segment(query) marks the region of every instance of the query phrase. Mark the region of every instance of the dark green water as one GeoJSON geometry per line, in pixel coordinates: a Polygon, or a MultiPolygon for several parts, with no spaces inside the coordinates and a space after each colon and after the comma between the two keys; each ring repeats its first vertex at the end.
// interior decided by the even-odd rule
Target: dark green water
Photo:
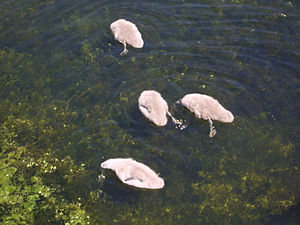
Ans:
{"type": "Polygon", "coordinates": [[[239,224],[298,224],[300,207],[299,99],[300,85],[300,3],[296,0],[279,0],[151,1],[51,0],[47,1],[19,0],[0,0],[0,9],[0,224],[239,224]],[[100,166],[102,161],[116,157],[131,157],[146,164],[158,172],[165,181],[165,189],[153,191],[135,189],[121,183],[112,171],[101,171],[100,166]],[[210,95],[217,99],[235,115],[233,124],[215,123],[217,134],[213,139],[208,137],[209,128],[207,121],[196,119],[192,114],[174,103],[186,94],[195,92],[210,95]],[[185,119],[188,126],[183,132],[175,128],[170,119],[166,127],[158,128],[145,119],[138,109],[137,102],[140,93],[147,88],[159,91],[169,104],[170,111],[175,117],[185,119]],[[128,55],[121,57],[122,45],[115,41],[109,27],[111,23],[120,18],[125,18],[135,23],[142,34],[145,44],[142,49],[129,48],[128,55]],[[101,172],[107,178],[101,182],[96,179],[101,172]]]}

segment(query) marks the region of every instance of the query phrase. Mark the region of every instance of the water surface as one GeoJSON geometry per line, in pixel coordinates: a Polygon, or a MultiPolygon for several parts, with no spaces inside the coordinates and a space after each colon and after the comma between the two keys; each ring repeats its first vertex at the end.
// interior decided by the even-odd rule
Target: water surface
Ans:
{"type": "Polygon", "coordinates": [[[300,13],[299,1],[269,0],[251,1],[243,0],[187,1],[141,1],[63,0],[36,1],[5,0],[0,2],[0,76],[1,162],[0,211],[2,223],[33,224],[257,224],[294,224],[299,221],[300,175],[299,135],[300,13]],[[165,188],[158,191],[138,190],[122,184],[112,172],[99,169],[101,162],[112,157],[131,157],[150,166],[165,179],[165,188]],[[217,99],[235,115],[233,124],[214,123],[218,134],[213,138],[208,138],[209,128],[207,121],[196,119],[189,111],[174,103],[186,94],[195,92],[210,95],[217,99]],[[184,119],[188,127],[182,131],[176,128],[169,118],[168,126],[157,128],[138,111],[137,100],[140,93],[148,89],[158,90],[168,103],[170,111],[176,118],[184,119]],[[129,54],[121,57],[122,45],[114,40],[109,25],[121,17],[135,23],[142,34],[145,44],[142,49],[128,48],[129,54]],[[107,177],[98,182],[100,172],[107,177]]]}

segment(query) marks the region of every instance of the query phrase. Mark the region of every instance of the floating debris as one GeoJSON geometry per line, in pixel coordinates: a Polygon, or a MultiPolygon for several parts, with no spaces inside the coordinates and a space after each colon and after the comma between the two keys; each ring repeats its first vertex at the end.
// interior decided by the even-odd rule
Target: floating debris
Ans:
{"type": "Polygon", "coordinates": [[[202,118],[209,121],[210,127],[210,131],[209,136],[212,137],[216,134],[216,130],[213,124],[212,120],[215,120],[226,123],[230,123],[233,122],[234,118],[233,114],[229,111],[224,108],[217,100],[210,96],[205,95],[196,93],[191,93],[193,94],[188,94],[183,97],[179,102],[180,103],[192,112],[194,113],[197,118],[202,118]]]}
{"type": "Polygon", "coordinates": [[[160,189],[164,187],[164,180],[150,168],[142,163],[136,161],[131,158],[112,158],[114,159],[109,159],[102,163],[101,166],[103,168],[110,169],[114,170],[119,179],[124,183],[138,188],[155,189],[160,189]]]}
{"type": "Polygon", "coordinates": [[[135,24],[124,19],[120,19],[110,24],[110,28],[114,35],[114,38],[124,45],[124,49],[123,51],[120,55],[122,56],[127,54],[128,52],[127,47],[126,49],[126,44],[128,44],[136,48],[142,48],[144,44],[141,34],[137,28],[135,24]]]}

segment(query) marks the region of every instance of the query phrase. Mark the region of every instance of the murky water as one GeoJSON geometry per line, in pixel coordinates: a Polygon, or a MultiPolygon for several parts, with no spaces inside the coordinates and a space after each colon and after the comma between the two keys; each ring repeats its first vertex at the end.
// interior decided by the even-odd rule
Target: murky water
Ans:
{"type": "MultiPolygon", "coordinates": [[[[70,157],[76,165],[83,165],[87,175],[83,177],[75,173],[72,185],[54,177],[43,177],[48,186],[61,189],[59,196],[69,202],[80,202],[80,207],[89,217],[91,224],[293,224],[299,220],[300,176],[299,132],[300,44],[300,1],[271,0],[251,1],[243,0],[187,1],[138,1],[66,0],[32,1],[7,0],[0,2],[0,73],[1,122],[5,123],[11,116],[17,121],[31,121],[35,130],[32,134],[15,130],[20,145],[26,145],[32,155],[38,149],[61,158],[70,157]],[[99,169],[101,162],[113,157],[131,157],[150,166],[166,180],[164,189],[156,191],[138,190],[122,184],[112,172],[99,169]],[[236,120],[231,124],[214,123],[218,134],[213,138],[208,138],[209,126],[208,121],[196,119],[192,113],[174,103],[186,94],[194,92],[211,95],[234,114],[236,120]],[[170,118],[166,127],[156,127],[142,116],[138,108],[137,101],[140,93],[148,88],[159,92],[168,103],[170,112],[177,118],[184,119],[188,127],[183,130],[176,129],[170,118]],[[135,23],[142,34],[145,44],[142,49],[128,48],[129,52],[126,56],[120,56],[123,46],[115,40],[108,26],[120,17],[135,23]],[[100,182],[96,179],[101,172],[107,177],[100,182]]],[[[52,215],[35,213],[35,222],[52,215]]],[[[39,212],[41,206],[37,204],[34,212],[39,212]]],[[[5,204],[0,202],[1,209],[5,204]]]]}

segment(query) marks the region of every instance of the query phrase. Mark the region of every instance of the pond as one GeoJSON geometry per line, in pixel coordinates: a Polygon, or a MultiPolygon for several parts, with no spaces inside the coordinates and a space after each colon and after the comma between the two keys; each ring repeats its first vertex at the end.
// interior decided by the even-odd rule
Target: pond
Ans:
{"type": "Polygon", "coordinates": [[[199,0],[129,1],[83,0],[2,0],[0,4],[0,130],[0,224],[230,224],[297,224],[300,218],[300,154],[299,150],[300,72],[300,2],[296,0],[199,0]],[[125,158],[129,157],[148,165],[164,179],[165,187],[159,190],[147,190],[134,188],[121,183],[113,171],[101,169],[100,164],[110,158],[125,158]],[[212,96],[235,115],[233,123],[222,123],[214,121],[217,133],[213,138],[209,137],[209,123],[197,117],[175,102],[190,93],[199,93],[212,96]],[[139,94],[145,90],[157,90],[169,105],[169,110],[176,118],[184,120],[186,128],[181,130],[173,124],[170,117],[166,126],[158,127],[145,118],[138,108],[139,94]],[[144,47],[140,49],[128,46],[128,55],[120,56],[124,46],[115,40],[109,25],[122,17],[136,24],[144,39],[144,47]],[[97,179],[100,173],[105,179],[97,179]]]}

